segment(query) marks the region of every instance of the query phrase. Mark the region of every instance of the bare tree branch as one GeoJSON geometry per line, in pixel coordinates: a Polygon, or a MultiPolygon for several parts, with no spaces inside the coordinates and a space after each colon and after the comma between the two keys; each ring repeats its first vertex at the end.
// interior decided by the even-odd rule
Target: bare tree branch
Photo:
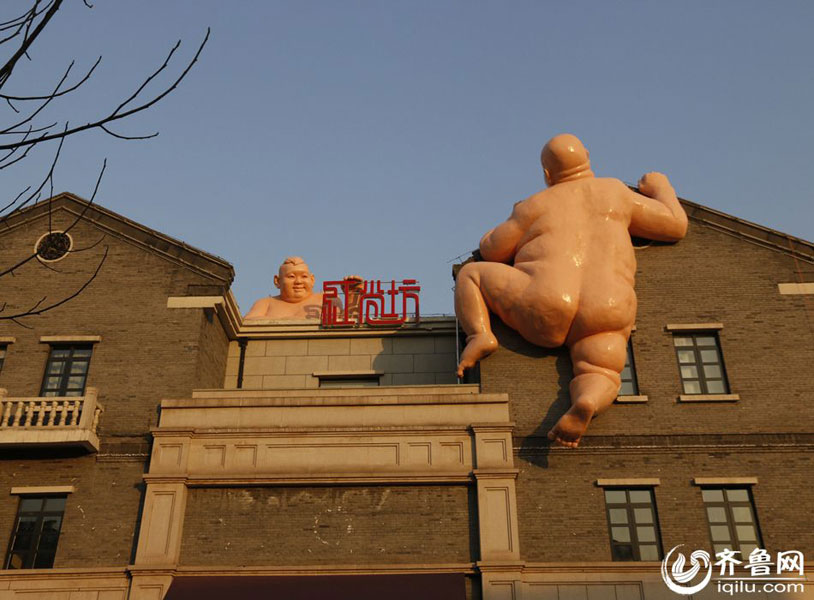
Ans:
{"type": "Polygon", "coordinates": [[[20,47],[8,60],[0,69],[0,90],[8,80],[12,72],[20,58],[25,55],[28,49],[42,32],[48,23],[60,7],[63,0],[54,0],[40,22],[36,26],[33,31],[29,31],[31,25],[38,14],[36,10],[40,0],[36,0],[30,12],[30,17],[26,24],[26,30],[23,41],[20,47]]]}
{"type": "MultiPolygon", "coordinates": [[[[11,227],[10,217],[33,202],[39,202],[44,194],[48,194],[47,210],[49,234],[30,255],[10,260],[13,264],[7,267],[0,267],[0,278],[7,276],[16,277],[23,266],[33,262],[58,275],[65,275],[62,270],[47,262],[64,255],[89,251],[100,245],[106,236],[82,248],[69,248],[66,234],[88,217],[88,212],[95,201],[108,161],[103,161],[90,199],[71,223],[61,232],[54,232],[53,211],[55,169],[67,137],[86,131],[95,129],[114,138],[125,140],[142,140],[157,136],[158,132],[142,135],[129,135],[117,132],[112,124],[149,109],[175,90],[186,77],[199,58],[210,37],[209,29],[192,57],[173,80],[156,91],[148,91],[170,67],[180,48],[180,40],[171,48],[163,62],[146,76],[130,95],[126,96],[114,109],[83,124],[71,126],[71,120],[60,118],[39,123],[48,107],[52,111],[59,106],[57,100],[78,90],[90,80],[103,59],[101,55],[79,79],[71,84],[71,77],[76,63],[72,59],[49,93],[6,93],[6,87],[23,57],[30,59],[29,52],[62,6],[65,0],[31,0],[30,8],[21,14],[0,23],[0,46],[11,51],[0,71],[0,97],[17,116],[12,124],[0,127],[0,171],[20,163],[38,145],[57,141],[56,150],[45,175],[37,186],[28,185],[0,210],[0,224],[11,227]],[[34,261],[38,257],[45,260],[34,261]]],[[[0,297],[0,318],[28,328],[23,321],[27,317],[39,315],[63,305],[80,295],[98,276],[108,257],[109,247],[105,246],[104,253],[94,271],[74,292],[50,304],[46,294],[14,314],[8,314],[8,303],[0,297]]],[[[81,1],[90,10],[94,5],[88,0],[81,1]]]]}
{"type": "Polygon", "coordinates": [[[48,298],[44,296],[29,309],[12,315],[3,315],[0,311],[0,320],[11,320],[14,322],[20,318],[37,315],[47,312],[64,304],[75,298],[80,294],[95,280],[107,258],[110,247],[105,247],[105,251],[103,256],[92,275],[75,292],[55,303],[42,307],[39,306],[48,298]]]}
{"type": "Polygon", "coordinates": [[[206,35],[197,50],[194,56],[183,71],[175,81],[161,93],[157,95],[150,100],[133,108],[120,112],[124,107],[135,99],[148,83],[167,67],[174,53],[180,45],[180,41],[173,47],[164,63],[145,80],[137,90],[113,111],[105,117],[73,128],[67,129],[59,133],[47,134],[31,139],[5,144],[0,144],[0,150],[5,150],[20,146],[36,144],[51,140],[63,138],[90,129],[99,128],[103,125],[126,118],[150,108],[177,88],[198,60],[203,49],[208,41],[211,31],[208,27],[206,35]]]}
{"type": "MultiPolygon", "coordinates": [[[[48,95],[38,96],[19,96],[0,94],[0,99],[5,99],[16,112],[20,112],[11,104],[10,100],[21,101],[43,100],[63,96],[76,90],[87,81],[89,80],[95,70],[101,62],[102,56],[99,57],[86,74],[75,84],[57,93],[48,95]]],[[[74,64],[72,60],[71,66],[74,64]]]]}

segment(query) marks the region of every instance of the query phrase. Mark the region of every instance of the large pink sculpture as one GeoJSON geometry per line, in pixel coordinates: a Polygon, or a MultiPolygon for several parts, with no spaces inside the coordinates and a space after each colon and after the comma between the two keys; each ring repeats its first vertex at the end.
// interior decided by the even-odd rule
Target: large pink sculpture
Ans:
{"type": "MultiPolygon", "coordinates": [[[[265,297],[256,301],[244,318],[245,320],[268,319],[278,320],[299,319],[320,319],[323,302],[323,293],[314,293],[315,278],[305,261],[300,257],[287,257],[279,267],[278,274],[274,276],[274,284],[280,291],[279,295],[265,297]]],[[[362,278],[354,274],[345,278],[357,282],[357,286],[362,284],[362,278]]]]}
{"type": "Polygon", "coordinates": [[[571,407],[548,433],[548,438],[564,446],[576,448],[591,419],[612,404],[620,387],[620,374],[625,364],[627,342],[635,321],[637,303],[634,287],[636,263],[631,235],[662,241],[678,241],[686,235],[687,217],[668,179],[660,173],[647,173],[638,183],[640,193],[633,192],[619,179],[595,177],[590,165],[589,154],[577,137],[566,133],[552,138],[542,150],[542,163],[548,188],[514,205],[510,218],[487,233],[479,243],[483,261],[466,264],[457,275],[454,309],[468,338],[458,366],[458,376],[497,349],[498,343],[490,327],[489,309],[531,343],[548,348],[568,346],[575,374],[570,384],[571,407]]]}

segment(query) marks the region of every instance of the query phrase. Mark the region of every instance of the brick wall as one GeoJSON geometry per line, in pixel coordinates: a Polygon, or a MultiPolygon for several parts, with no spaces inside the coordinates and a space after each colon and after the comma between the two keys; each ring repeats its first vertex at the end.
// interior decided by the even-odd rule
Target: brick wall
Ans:
{"type": "Polygon", "coordinates": [[[765,547],[770,551],[799,550],[808,555],[814,554],[814,521],[809,507],[814,506],[814,490],[810,485],[810,475],[814,470],[813,453],[796,452],[786,447],[701,449],[689,447],[561,451],[522,449],[517,464],[520,469],[517,491],[521,556],[527,560],[548,562],[593,561],[611,561],[611,553],[603,490],[595,485],[599,478],[659,478],[661,483],[654,488],[663,547],[666,551],[681,543],[691,548],[711,550],[708,525],[699,487],[692,484],[694,477],[758,477],[758,484],[752,486],[757,516],[765,547]]]}
{"type": "Polygon", "coordinates": [[[198,357],[195,381],[198,388],[220,388],[223,382],[229,346],[229,341],[226,333],[212,309],[201,311],[201,323],[200,336],[198,344],[198,357]]]}
{"type": "MultiPolygon", "coordinates": [[[[306,339],[251,340],[247,343],[242,387],[248,389],[298,389],[319,387],[319,381],[312,373],[323,371],[345,372],[370,370],[383,372],[379,385],[420,385],[455,384],[455,339],[453,335],[442,335],[336,338],[317,337],[306,339]]],[[[232,342],[226,370],[225,388],[236,388],[239,359],[237,342],[232,342]]]]}
{"type": "Polygon", "coordinates": [[[146,457],[92,456],[66,457],[64,452],[4,451],[0,489],[0,541],[4,559],[6,549],[13,532],[19,497],[10,495],[11,488],[19,486],[55,486],[74,485],[76,492],[68,494],[54,567],[74,567],[125,566],[133,563],[134,533],[139,514],[141,497],[141,475],[145,467],[146,457]]]}
{"type": "Polygon", "coordinates": [[[779,295],[777,283],[798,281],[798,263],[791,257],[692,221],[687,238],[676,245],[655,245],[638,250],[637,291],[639,302],[637,328],[632,337],[641,395],[649,397],[645,404],[616,404],[592,423],[580,450],[550,449],[544,435],[570,405],[571,364],[566,350],[535,348],[499,322],[494,326],[502,347],[480,365],[483,392],[508,392],[521,470],[517,485],[521,554],[532,561],[602,561],[611,559],[603,492],[594,483],[599,478],[659,477],[662,483],[655,490],[664,548],[682,543],[694,548],[709,548],[709,534],[699,488],[690,483],[694,476],[758,476],[754,497],[765,544],[771,550],[794,549],[814,553],[814,520],[808,507],[814,506],[814,495],[810,483],[814,458],[811,429],[814,412],[814,382],[810,376],[814,353],[810,312],[806,313],[806,297],[779,295]],[[665,330],[666,323],[723,322],[720,340],[731,389],[741,400],[733,403],[682,403],[677,400],[682,391],[671,333],[665,330]]]}
{"type": "Polygon", "coordinates": [[[470,492],[466,486],[446,486],[342,487],[199,488],[190,490],[185,518],[181,556],[181,565],[270,565],[367,564],[470,562],[476,558],[477,535],[470,518],[470,492]]]}
{"type": "MultiPolygon", "coordinates": [[[[8,494],[12,486],[74,485],[77,491],[69,496],[55,567],[85,567],[126,565],[132,562],[135,528],[139,514],[150,427],[157,425],[159,400],[168,397],[189,397],[193,388],[217,386],[223,379],[227,341],[217,318],[208,321],[202,309],[167,309],[167,297],[186,295],[191,288],[223,284],[138,246],[108,229],[103,229],[84,219],[71,230],[75,248],[85,248],[102,239],[97,247],[73,254],[51,265],[55,272],[30,261],[2,280],[2,301],[8,302],[7,313],[33,305],[42,295],[47,297],[45,304],[58,300],[78,289],[95,270],[106,246],[109,254],[97,278],[75,299],[43,315],[23,319],[30,330],[8,321],[0,321],[0,336],[13,336],[0,377],[0,385],[12,397],[39,396],[50,345],[39,342],[42,335],[101,335],[101,342],[95,343],[86,385],[97,387],[104,410],[98,427],[103,449],[97,457],[70,450],[0,450],[0,550],[5,552],[13,528],[18,498],[8,494]]],[[[46,215],[3,234],[1,264],[9,265],[12,258],[30,255],[37,239],[49,229],[46,215]]],[[[58,209],[53,216],[53,229],[63,229],[76,218],[58,209]]]]}
{"type": "MultiPolygon", "coordinates": [[[[814,363],[814,339],[805,307],[805,297],[780,295],[776,284],[798,280],[794,258],[692,222],[687,238],[676,245],[660,245],[638,250],[637,291],[639,302],[637,328],[632,338],[641,393],[649,397],[647,405],[614,405],[593,423],[587,435],[755,432],[808,432],[814,419],[814,379],[808,376],[814,363]],[[719,335],[731,391],[741,396],[738,403],[677,403],[682,390],[671,334],[664,329],[667,323],[721,322],[724,326],[719,335]]],[[[543,436],[570,404],[567,386],[572,374],[570,360],[565,349],[548,350],[532,346],[502,324],[495,327],[503,348],[480,364],[483,392],[509,392],[516,436],[543,436]]]]}
{"type": "MultiPolygon", "coordinates": [[[[208,283],[207,279],[108,233],[99,247],[109,246],[109,255],[97,278],[77,298],[54,310],[24,321],[31,329],[25,329],[7,321],[0,321],[0,335],[16,336],[16,343],[11,344],[0,377],[0,384],[13,397],[38,396],[50,347],[38,341],[42,335],[99,335],[103,340],[94,346],[87,383],[98,388],[100,401],[105,409],[98,428],[101,436],[144,435],[156,424],[157,407],[162,397],[189,397],[193,388],[201,387],[196,380],[204,370],[198,366],[202,346],[215,342],[225,344],[225,339],[207,331],[202,309],[167,309],[167,296],[186,294],[187,285],[208,283]]],[[[59,299],[82,285],[98,265],[99,253],[94,250],[71,255],[52,265],[60,274],[30,263],[23,266],[14,278],[3,278],[3,299],[9,301],[9,312],[44,295],[51,299],[59,299]]],[[[39,221],[7,233],[3,237],[3,256],[24,256],[48,225],[45,217],[39,221]]],[[[71,232],[76,247],[90,245],[104,234],[91,223],[82,221],[71,232]]],[[[54,228],[64,227],[71,218],[58,211],[54,216],[54,228]]],[[[220,326],[215,319],[215,325],[206,324],[209,329],[220,326]]]]}

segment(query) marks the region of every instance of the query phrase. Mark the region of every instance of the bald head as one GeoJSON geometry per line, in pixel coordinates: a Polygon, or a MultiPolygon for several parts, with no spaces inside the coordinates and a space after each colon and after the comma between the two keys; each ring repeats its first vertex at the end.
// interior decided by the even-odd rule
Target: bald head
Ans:
{"type": "Polygon", "coordinates": [[[562,181],[593,175],[590,169],[589,153],[578,138],[571,134],[561,134],[552,138],[544,147],[541,154],[541,160],[548,184],[553,185],[562,181]]]}
{"type": "Polygon", "coordinates": [[[310,297],[315,281],[315,277],[310,271],[308,266],[301,257],[287,257],[280,266],[278,273],[274,278],[274,284],[280,291],[279,299],[291,303],[298,303],[310,297]]]}
{"type": "Polygon", "coordinates": [[[278,273],[282,275],[283,271],[290,267],[296,267],[294,266],[304,265],[307,270],[308,266],[305,262],[303,258],[298,256],[292,256],[290,257],[286,257],[282,263],[279,268],[278,273]]]}

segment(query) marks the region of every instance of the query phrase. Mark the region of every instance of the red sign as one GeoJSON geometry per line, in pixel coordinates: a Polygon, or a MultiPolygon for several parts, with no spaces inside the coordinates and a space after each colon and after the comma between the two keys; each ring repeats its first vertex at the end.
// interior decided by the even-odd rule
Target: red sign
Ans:
{"type": "Polygon", "coordinates": [[[365,325],[378,326],[395,326],[406,322],[408,314],[408,301],[413,300],[415,320],[419,322],[419,296],[420,288],[416,280],[408,279],[399,282],[394,280],[383,284],[381,280],[360,281],[355,279],[347,279],[340,281],[323,281],[323,300],[321,322],[324,327],[365,325]]]}

